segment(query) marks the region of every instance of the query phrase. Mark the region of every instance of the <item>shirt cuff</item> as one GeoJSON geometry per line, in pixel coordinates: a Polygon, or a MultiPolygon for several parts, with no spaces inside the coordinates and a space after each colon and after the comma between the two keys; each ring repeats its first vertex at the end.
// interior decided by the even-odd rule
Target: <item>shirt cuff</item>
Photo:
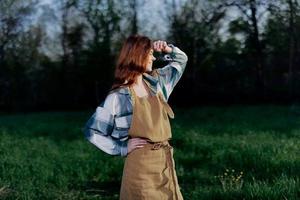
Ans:
{"type": "Polygon", "coordinates": [[[172,44],[168,44],[168,46],[172,48],[172,50],[170,54],[171,58],[175,58],[176,56],[175,51],[174,53],[175,46],[172,44]]]}

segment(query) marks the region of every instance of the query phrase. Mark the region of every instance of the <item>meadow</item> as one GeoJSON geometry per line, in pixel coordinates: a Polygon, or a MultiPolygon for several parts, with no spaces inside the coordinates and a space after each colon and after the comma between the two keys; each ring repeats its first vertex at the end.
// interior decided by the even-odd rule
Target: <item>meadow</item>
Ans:
{"type": "MultiPolygon", "coordinates": [[[[267,106],[198,107],[189,109],[173,108],[176,118],[171,121],[173,137],[174,156],[178,178],[182,193],[186,200],[207,200],[212,199],[219,200],[293,200],[300,199],[300,107],[282,106],[267,106]]],[[[38,200],[55,199],[118,200],[122,173],[125,159],[119,156],[110,156],[99,150],[85,139],[81,129],[93,111],[84,112],[48,112],[36,113],[0,114],[0,199],[31,199],[38,200]]]]}

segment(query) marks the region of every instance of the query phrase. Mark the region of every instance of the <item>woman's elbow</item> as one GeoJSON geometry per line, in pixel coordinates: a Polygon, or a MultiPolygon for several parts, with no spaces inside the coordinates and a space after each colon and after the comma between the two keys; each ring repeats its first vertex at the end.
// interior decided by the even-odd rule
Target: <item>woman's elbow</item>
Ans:
{"type": "Polygon", "coordinates": [[[92,131],[94,131],[87,126],[86,125],[83,129],[84,136],[87,140],[91,140],[93,134],[92,131]]]}
{"type": "Polygon", "coordinates": [[[183,62],[186,63],[187,63],[188,59],[188,58],[187,54],[183,52],[182,57],[183,55],[183,62]]]}

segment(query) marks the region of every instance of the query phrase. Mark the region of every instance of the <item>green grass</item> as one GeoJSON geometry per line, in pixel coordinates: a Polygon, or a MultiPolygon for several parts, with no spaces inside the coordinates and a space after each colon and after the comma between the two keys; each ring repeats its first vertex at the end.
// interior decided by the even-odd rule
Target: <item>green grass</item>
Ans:
{"type": "MultiPolygon", "coordinates": [[[[286,106],[235,106],[231,107],[202,107],[190,109],[174,109],[175,119],[171,121],[173,134],[174,155],[179,182],[184,198],[188,200],[215,199],[241,200],[246,199],[295,200],[300,198],[300,116],[297,108],[293,108],[286,106]],[[242,176],[237,180],[239,173],[243,172],[242,176]]],[[[85,140],[81,128],[90,116],[92,112],[46,112],[29,114],[0,115],[0,199],[118,199],[124,161],[122,157],[107,155],[85,140]]]]}

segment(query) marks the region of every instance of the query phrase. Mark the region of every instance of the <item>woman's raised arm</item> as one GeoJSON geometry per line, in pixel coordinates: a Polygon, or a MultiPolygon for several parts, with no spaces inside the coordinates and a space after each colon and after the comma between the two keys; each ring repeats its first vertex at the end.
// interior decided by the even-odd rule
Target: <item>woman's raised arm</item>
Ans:
{"type": "Polygon", "coordinates": [[[172,92],[174,88],[180,79],[186,67],[186,66],[188,59],[187,55],[181,50],[177,47],[171,44],[167,45],[172,48],[172,52],[170,54],[171,60],[169,64],[162,68],[156,69],[158,73],[159,77],[158,77],[160,85],[162,89],[164,97],[168,100],[170,95],[172,92]]]}

